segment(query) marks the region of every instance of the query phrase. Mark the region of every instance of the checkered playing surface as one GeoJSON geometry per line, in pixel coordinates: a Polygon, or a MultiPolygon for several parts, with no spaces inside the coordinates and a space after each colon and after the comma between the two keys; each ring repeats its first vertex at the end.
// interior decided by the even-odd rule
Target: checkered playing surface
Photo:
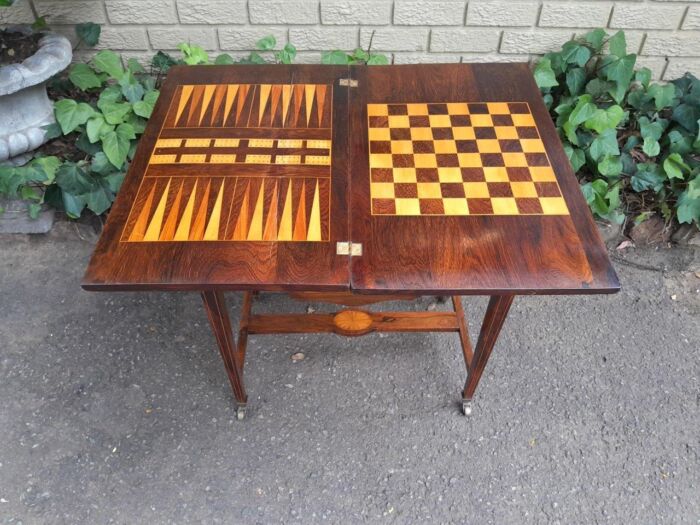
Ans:
{"type": "Polygon", "coordinates": [[[368,104],[372,214],[413,216],[424,215],[565,215],[569,214],[528,105],[521,102],[504,103],[368,104]]]}

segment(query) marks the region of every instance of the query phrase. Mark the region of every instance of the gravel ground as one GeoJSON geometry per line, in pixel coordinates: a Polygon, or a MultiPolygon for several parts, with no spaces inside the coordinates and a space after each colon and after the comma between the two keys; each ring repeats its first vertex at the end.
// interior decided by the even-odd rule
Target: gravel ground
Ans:
{"type": "MultiPolygon", "coordinates": [[[[456,335],[433,334],[375,335],[354,339],[331,336],[261,336],[250,338],[246,379],[250,397],[248,419],[236,422],[229,386],[197,294],[86,293],[78,287],[95,238],[61,222],[49,236],[0,238],[0,523],[343,523],[700,523],[700,277],[700,253],[691,249],[631,249],[615,254],[623,291],[615,296],[517,298],[485,372],[470,419],[460,415],[458,401],[465,374],[456,335]],[[306,359],[293,363],[290,356],[303,351],[306,359]]],[[[263,296],[259,309],[305,309],[280,296],[263,296]]],[[[474,329],[479,324],[486,302],[482,297],[464,301],[474,329]]],[[[228,294],[234,320],[240,308],[239,296],[228,294]]],[[[428,309],[433,299],[424,297],[414,308],[428,309]]]]}

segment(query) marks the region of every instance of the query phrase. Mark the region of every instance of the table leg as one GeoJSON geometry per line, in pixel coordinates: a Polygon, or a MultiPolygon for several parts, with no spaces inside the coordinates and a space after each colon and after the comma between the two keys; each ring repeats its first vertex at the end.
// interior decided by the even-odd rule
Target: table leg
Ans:
{"type": "MultiPolygon", "coordinates": [[[[247,398],[242,376],[243,368],[244,346],[237,349],[232,332],[230,320],[223,293],[219,291],[203,291],[201,294],[207,314],[219,348],[234,395],[238,404],[237,411],[237,416],[239,420],[244,417],[247,398]]],[[[247,303],[249,303],[248,294],[246,294],[247,303]]]]}
{"type": "Polygon", "coordinates": [[[490,298],[474,354],[468,369],[468,374],[463,393],[463,410],[466,416],[471,413],[471,401],[504,322],[514,298],[514,295],[498,295],[490,298]]]}

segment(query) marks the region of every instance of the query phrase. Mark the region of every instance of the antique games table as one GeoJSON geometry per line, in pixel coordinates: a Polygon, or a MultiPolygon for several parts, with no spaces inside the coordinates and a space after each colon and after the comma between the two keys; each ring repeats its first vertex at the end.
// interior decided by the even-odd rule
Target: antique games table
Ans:
{"type": "Polygon", "coordinates": [[[620,285],[531,73],[525,63],[391,66],[218,66],[172,68],[82,281],[85,290],[156,290],[200,292],[236,399],[238,417],[243,418],[247,399],[243,371],[248,335],[323,332],[354,336],[375,332],[456,332],[460,338],[467,374],[461,400],[464,413],[471,413],[471,400],[515,295],[614,293],[620,285]],[[258,315],[251,310],[258,292],[286,292],[296,299],[345,305],[335,313],[258,315]],[[452,312],[371,312],[365,305],[390,300],[408,300],[425,295],[452,296],[452,312]],[[472,350],[460,295],[491,296],[476,346],[472,350]],[[224,291],[244,292],[238,336],[235,340],[224,299],[224,291]]]}

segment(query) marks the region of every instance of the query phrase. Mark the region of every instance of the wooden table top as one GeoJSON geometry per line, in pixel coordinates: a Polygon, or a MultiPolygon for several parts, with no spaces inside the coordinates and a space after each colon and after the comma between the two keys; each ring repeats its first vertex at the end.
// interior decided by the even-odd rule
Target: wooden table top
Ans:
{"type": "Polygon", "coordinates": [[[310,290],[354,290],[360,293],[398,292],[472,294],[525,293],[610,293],[619,290],[619,283],[531,73],[525,64],[458,64],[360,67],[330,66],[206,66],[173,68],[162,88],[161,95],[85,274],[84,289],[200,290],[205,289],[310,290]],[[360,257],[337,253],[338,241],[363,245],[360,257]]]}

